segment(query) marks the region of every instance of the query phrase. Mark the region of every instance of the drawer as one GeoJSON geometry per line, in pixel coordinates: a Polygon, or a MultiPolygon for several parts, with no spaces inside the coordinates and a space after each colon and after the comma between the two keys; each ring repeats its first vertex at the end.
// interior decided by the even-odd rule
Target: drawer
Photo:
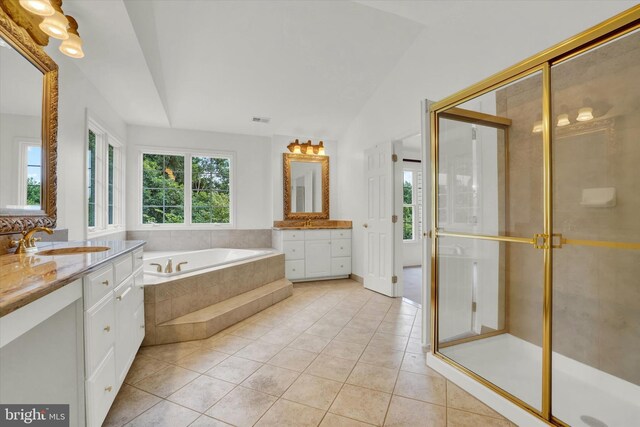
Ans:
{"type": "Polygon", "coordinates": [[[305,277],[305,260],[293,260],[291,261],[285,261],[285,275],[287,279],[292,280],[297,279],[301,279],[305,277]]]}
{"type": "Polygon", "coordinates": [[[336,239],[331,241],[331,257],[340,257],[351,256],[351,239],[336,239]]]}
{"type": "Polygon", "coordinates": [[[305,245],[304,241],[285,241],[283,247],[283,251],[285,255],[285,260],[290,260],[303,259],[305,255],[305,245]]]}
{"type": "Polygon", "coordinates": [[[282,232],[283,240],[287,241],[288,240],[304,240],[304,231],[302,230],[283,230],[282,232]]]}
{"type": "Polygon", "coordinates": [[[138,249],[132,253],[133,263],[133,269],[135,270],[143,265],[143,249],[138,249]]]}
{"type": "Polygon", "coordinates": [[[305,240],[319,240],[330,239],[331,237],[331,230],[308,230],[306,231],[305,232],[305,240]]]}
{"type": "Polygon", "coordinates": [[[83,281],[84,291],[84,300],[85,310],[91,307],[103,298],[104,296],[113,291],[114,288],[113,269],[110,263],[109,265],[84,277],[83,281]]]}
{"type": "Polygon", "coordinates": [[[114,275],[115,285],[118,285],[130,275],[132,274],[133,270],[133,260],[131,256],[127,255],[117,259],[114,263],[114,275]]]}
{"type": "Polygon", "coordinates": [[[338,257],[336,258],[332,258],[331,263],[331,275],[336,276],[349,275],[351,272],[351,257],[338,257]]]}
{"type": "Polygon", "coordinates": [[[85,339],[86,347],[85,349],[87,368],[89,375],[96,369],[98,364],[104,357],[109,350],[114,345],[116,332],[114,297],[110,295],[97,305],[85,313],[85,339]]]}
{"type": "Polygon", "coordinates": [[[331,238],[334,239],[351,239],[351,229],[334,229],[336,230],[331,230],[331,238]]]}
{"type": "Polygon", "coordinates": [[[116,382],[114,353],[112,348],[101,362],[96,371],[86,382],[87,396],[87,417],[89,426],[101,426],[106,416],[117,393],[118,389],[116,382]]]}

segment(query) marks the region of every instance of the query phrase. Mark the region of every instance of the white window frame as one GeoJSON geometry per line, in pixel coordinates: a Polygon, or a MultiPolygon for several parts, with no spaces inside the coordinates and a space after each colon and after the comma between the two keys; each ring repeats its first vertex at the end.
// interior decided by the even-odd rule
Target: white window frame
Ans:
{"type": "Polygon", "coordinates": [[[137,169],[138,184],[137,189],[136,226],[138,230],[158,229],[173,230],[194,229],[236,229],[236,196],[235,192],[236,184],[236,153],[232,151],[220,151],[193,149],[183,149],[177,150],[164,147],[142,146],[138,148],[137,169]],[[143,154],[181,156],[185,157],[184,184],[184,222],[162,224],[158,223],[150,224],[143,223],[142,209],[143,203],[142,197],[143,181],[143,154]],[[229,188],[229,223],[191,223],[192,209],[192,157],[212,157],[229,159],[229,173],[230,177],[229,188]]]}
{"type": "MultiPolygon", "coordinates": [[[[21,137],[17,139],[19,150],[19,181],[21,184],[18,189],[18,204],[22,207],[26,209],[42,210],[43,209],[41,205],[36,209],[35,207],[27,205],[26,200],[27,188],[26,184],[28,176],[28,157],[27,150],[31,147],[40,147],[42,150],[42,143],[40,139],[21,137]]],[[[41,202],[42,200],[42,172],[40,180],[41,184],[41,202]]],[[[42,160],[40,161],[41,173],[43,169],[42,160]]]]}
{"type": "Polygon", "coordinates": [[[88,115],[85,136],[85,148],[84,152],[85,164],[85,183],[84,187],[85,197],[85,222],[87,229],[87,237],[93,238],[125,230],[125,203],[124,199],[125,177],[125,156],[123,143],[103,126],[94,118],[88,115]],[[90,131],[96,135],[96,174],[95,190],[96,194],[95,219],[95,226],[88,227],[89,212],[88,205],[88,182],[89,178],[87,172],[88,167],[86,154],[88,150],[89,136],[90,131]],[[114,147],[114,190],[114,207],[113,224],[108,224],[108,150],[109,146],[114,147]]]}

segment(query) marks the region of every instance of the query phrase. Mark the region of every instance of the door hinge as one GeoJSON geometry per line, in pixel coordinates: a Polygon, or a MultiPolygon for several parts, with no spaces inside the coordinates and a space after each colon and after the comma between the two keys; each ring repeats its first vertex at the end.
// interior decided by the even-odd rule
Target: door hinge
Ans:
{"type": "Polygon", "coordinates": [[[398,221],[398,215],[392,215],[391,219],[392,221],[392,223],[397,223],[398,221]]]}
{"type": "Polygon", "coordinates": [[[394,274],[391,278],[391,280],[392,284],[396,284],[398,281],[398,277],[395,275],[394,274]]]}
{"type": "Polygon", "coordinates": [[[477,310],[477,304],[476,302],[472,302],[472,312],[476,312],[477,310]]]}
{"type": "Polygon", "coordinates": [[[398,160],[398,155],[396,154],[392,154],[392,158],[391,156],[393,162],[397,162],[398,160]]]}

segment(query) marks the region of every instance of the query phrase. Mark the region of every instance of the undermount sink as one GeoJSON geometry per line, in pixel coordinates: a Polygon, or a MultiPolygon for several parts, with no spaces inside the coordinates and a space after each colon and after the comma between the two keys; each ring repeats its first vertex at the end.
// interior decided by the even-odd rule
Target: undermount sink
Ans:
{"type": "Polygon", "coordinates": [[[38,252],[38,255],[46,256],[65,255],[70,255],[88,253],[102,252],[110,249],[109,247],[99,246],[90,246],[86,247],[72,247],[52,249],[41,251],[38,252]]]}

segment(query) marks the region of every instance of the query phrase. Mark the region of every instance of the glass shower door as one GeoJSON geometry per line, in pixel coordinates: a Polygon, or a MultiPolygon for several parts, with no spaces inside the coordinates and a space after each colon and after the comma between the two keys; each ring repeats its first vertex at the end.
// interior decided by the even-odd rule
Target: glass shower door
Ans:
{"type": "Polygon", "coordinates": [[[637,426],[640,419],[640,199],[640,71],[640,32],[636,31],[551,67],[553,122],[553,227],[554,231],[553,268],[553,305],[552,412],[556,418],[573,426],[637,426]]]}
{"type": "Polygon", "coordinates": [[[543,229],[543,141],[541,127],[532,126],[542,116],[542,73],[537,71],[464,103],[439,113],[438,130],[436,274],[437,284],[437,352],[486,385],[511,395],[533,411],[540,412],[542,404],[542,327],[544,271],[543,251],[533,248],[534,235],[543,229]]]}

